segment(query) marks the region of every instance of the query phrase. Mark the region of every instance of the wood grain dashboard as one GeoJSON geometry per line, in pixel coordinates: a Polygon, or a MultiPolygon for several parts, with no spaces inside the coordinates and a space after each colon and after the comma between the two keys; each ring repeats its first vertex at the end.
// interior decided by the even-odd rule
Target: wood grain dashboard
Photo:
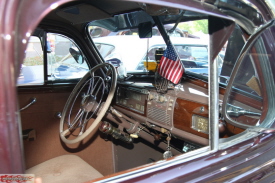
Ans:
{"type": "MultiPolygon", "coordinates": [[[[209,139],[209,135],[205,133],[200,132],[192,128],[192,119],[194,115],[202,116],[203,117],[208,118],[208,105],[203,104],[196,102],[183,99],[179,98],[177,98],[174,109],[174,127],[179,129],[199,136],[205,138],[209,139]]],[[[224,129],[220,131],[220,138],[226,138],[244,131],[245,130],[224,122],[222,121],[221,120],[220,125],[224,125],[220,128],[224,129]]]]}
{"type": "MultiPolygon", "coordinates": [[[[164,128],[169,129],[173,128],[196,135],[205,139],[209,139],[208,130],[204,132],[200,130],[196,129],[192,123],[194,117],[198,117],[200,119],[204,119],[208,122],[208,96],[204,93],[207,93],[207,89],[197,85],[193,83],[185,83],[184,88],[176,90],[170,90],[165,94],[158,94],[153,88],[149,89],[139,88],[134,88],[132,84],[131,87],[124,86],[120,86],[117,92],[116,101],[113,105],[118,106],[128,111],[127,115],[132,117],[140,122],[144,123],[148,122],[164,128]]],[[[235,134],[241,133],[244,130],[229,124],[227,124],[223,121],[219,124],[221,124],[223,129],[220,133],[220,137],[223,138],[229,137],[235,134]]],[[[208,126],[208,123],[203,123],[204,126],[208,126]]]]}
{"type": "Polygon", "coordinates": [[[208,138],[209,135],[204,133],[199,132],[191,128],[192,124],[192,119],[193,115],[198,115],[203,117],[208,118],[208,105],[203,104],[192,101],[187,100],[179,98],[177,98],[174,109],[174,127],[187,132],[198,135],[205,138],[208,138]]]}

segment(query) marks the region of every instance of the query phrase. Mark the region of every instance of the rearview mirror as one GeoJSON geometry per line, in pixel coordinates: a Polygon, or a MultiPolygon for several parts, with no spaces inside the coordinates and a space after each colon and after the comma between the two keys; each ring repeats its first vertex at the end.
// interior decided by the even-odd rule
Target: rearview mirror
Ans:
{"type": "Polygon", "coordinates": [[[78,64],[83,64],[84,61],[82,56],[80,52],[81,51],[78,51],[72,48],[70,48],[69,51],[70,53],[78,64]]]}
{"type": "Polygon", "coordinates": [[[152,36],[152,22],[143,22],[145,23],[141,23],[138,25],[138,29],[139,37],[142,38],[151,38],[152,36]]]}

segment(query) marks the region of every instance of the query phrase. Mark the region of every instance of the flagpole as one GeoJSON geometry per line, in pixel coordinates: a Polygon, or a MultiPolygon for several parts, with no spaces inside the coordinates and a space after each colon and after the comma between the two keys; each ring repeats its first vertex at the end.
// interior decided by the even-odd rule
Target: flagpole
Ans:
{"type": "Polygon", "coordinates": [[[159,31],[163,38],[167,46],[168,45],[171,43],[171,42],[169,37],[163,25],[158,16],[154,16],[152,17],[154,21],[157,26],[159,31]]]}

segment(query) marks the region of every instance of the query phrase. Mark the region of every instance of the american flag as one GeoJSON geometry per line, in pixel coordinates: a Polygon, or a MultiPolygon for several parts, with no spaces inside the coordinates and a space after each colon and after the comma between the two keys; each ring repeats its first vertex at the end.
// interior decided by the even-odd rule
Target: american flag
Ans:
{"type": "Polygon", "coordinates": [[[164,52],[164,53],[160,61],[159,67],[158,68],[158,72],[160,75],[168,80],[169,80],[175,84],[177,84],[180,80],[184,72],[184,69],[180,60],[177,54],[176,53],[174,48],[172,44],[169,44],[164,52]]]}

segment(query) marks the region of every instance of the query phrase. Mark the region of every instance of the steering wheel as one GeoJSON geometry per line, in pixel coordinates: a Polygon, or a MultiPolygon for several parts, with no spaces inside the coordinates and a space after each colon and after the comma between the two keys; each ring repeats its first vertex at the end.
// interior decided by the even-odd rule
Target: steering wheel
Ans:
{"type": "Polygon", "coordinates": [[[117,82],[117,74],[114,66],[108,63],[104,63],[96,66],[89,71],[77,84],[70,95],[67,101],[63,110],[60,122],[60,136],[63,142],[70,144],[79,142],[89,135],[98,125],[102,119],[108,109],[110,105],[114,95],[117,82]],[[104,77],[94,76],[96,71],[100,72],[100,70],[104,72],[104,68],[107,70],[104,77]],[[103,98],[107,95],[105,102],[103,102],[103,98]],[[94,121],[91,120],[94,119],[94,121]]]}

